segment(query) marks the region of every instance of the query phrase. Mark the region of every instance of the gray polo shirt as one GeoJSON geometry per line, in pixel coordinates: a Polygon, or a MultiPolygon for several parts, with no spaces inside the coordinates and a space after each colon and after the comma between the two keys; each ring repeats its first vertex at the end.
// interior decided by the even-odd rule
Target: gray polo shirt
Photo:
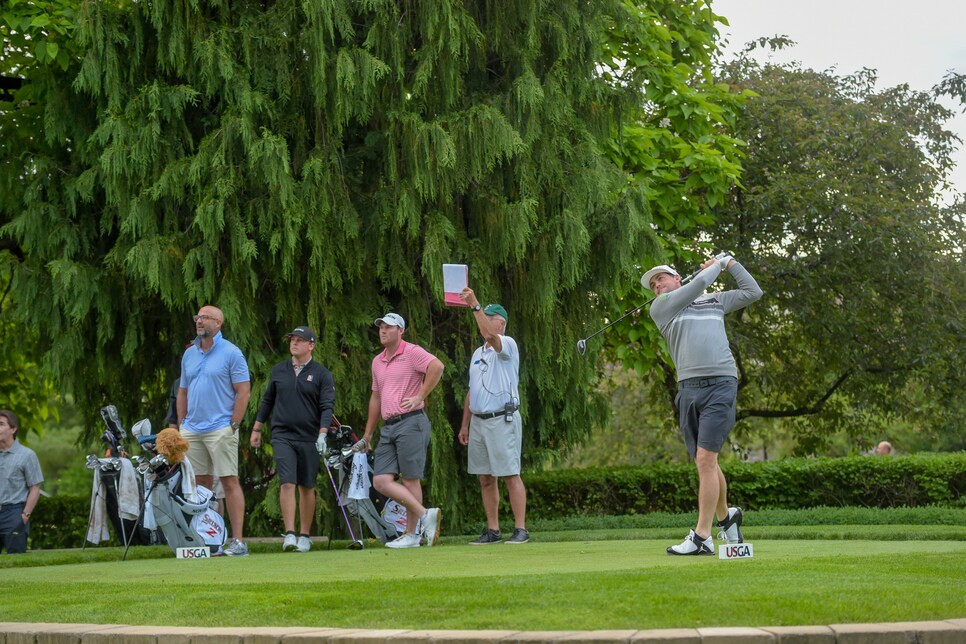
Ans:
{"type": "Polygon", "coordinates": [[[38,458],[32,449],[22,446],[15,438],[9,450],[0,452],[0,505],[24,503],[27,498],[29,488],[44,481],[38,458]]]}
{"type": "Polygon", "coordinates": [[[736,262],[729,270],[738,284],[738,289],[712,293],[704,292],[721,274],[721,267],[716,263],[703,270],[690,282],[673,291],[658,296],[651,305],[650,314],[666,340],[677,371],[678,382],[688,379],[722,376],[737,377],[737,367],[725,332],[724,315],[744,307],[760,298],[762,291],[752,276],[741,264],[736,262]]]}

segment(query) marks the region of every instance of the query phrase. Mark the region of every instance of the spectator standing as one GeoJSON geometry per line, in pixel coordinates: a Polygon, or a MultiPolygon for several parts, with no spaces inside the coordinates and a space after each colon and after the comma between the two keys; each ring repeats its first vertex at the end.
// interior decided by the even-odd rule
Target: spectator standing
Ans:
{"type": "Polygon", "coordinates": [[[336,395],[332,373],[312,357],[317,335],[308,326],[298,326],[288,335],[291,358],[280,362],[274,366],[253,426],[250,441],[252,447],[257,448],[262,445],[262,429],[271,415],[271,443],[280,483],[280,505],[284,527],[283,551],[308,552],[311,548],[310,532],[316,506],[315,482],[320,469],[320,455],[325,455],[327,433],[331,424],[336,395]],[[295,530],[296,504],[299,512],[300,532],[296,537],[295,530]]]}
{"type": "Polygon", "coordinates": [[[233,540],[223,551],[228,556],[243,556],[249,553],[243,539],[244,529],[245,499],[238,475],[239,430],[251,393],[251,382],[246,360],[240,349],[222,336],[224,313],[214,306],[206,305],[194,316],[197,338],[182,356],[181,379],[177,403],[180,432],[189,443],[188,456],[195,470],[199,484],[212,490],[214,477],[218,476],[223,486],[233,540]]]}
{"type": "Polygon", "coordinates": [[[0,410],[0,548],[10,554],[23,553],[27,552],[27,541],[30,530],[30,518],[40,497],[40,484],[44,481],[38,458],[32,450],[20,444],[16,437],[19,427],[19,420],[14,412],[7,410],[0,410]]]}
{"type": "Polygon", "coordinates": [[[424,544],[431,547],[438,542],[441,517],[440,508],[424,508],[421,480],[424,476],[426,457],[431,435],[431,424],[424,410],[425,400],[439,382],[445,365],[422,347],[402,340],[407,325],[401,315],[389,313],[373,322],[379,329],[380,342],[385,349],[372,360],[372,387],[364,436],[353,447],[357,452],[370,449],[373,435],[380,417],[383,423],[375,455],[373,485],[377,490],[405,507],[407,511],[407,525],[405,533],[385,545],[390,548],[414,548],[424,544]]]}
{"type": "Polygon", "coordinates": [[[516,341],[505,334],[508,321],[507,311],[500,304],[491,304],[483,309],[472,289],[466,287],[459,296],[470,308],[485,343],[474,351],[469,368],[469,388],[464,401],[463,416],[458,438],[460,443],[468,447],[468,473],[478,475],[488,528],[470,545],[484,545],[503,542],[498,515],[500,499],[498,481],[502,480],[507,489],[515,527],[506,544],[526,544],[530,537],[526,527],[526,488],[521,478],[522,424],[519,412],[519,378],[520,356],[516,341]]]}

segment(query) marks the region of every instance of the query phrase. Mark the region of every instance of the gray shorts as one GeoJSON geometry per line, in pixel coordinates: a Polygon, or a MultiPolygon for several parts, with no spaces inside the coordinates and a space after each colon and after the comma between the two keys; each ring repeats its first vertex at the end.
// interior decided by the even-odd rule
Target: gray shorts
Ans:
{"type": "Polygon", "coordinates": [[[387,474],[397,474],[404,479],[424,479],[426,459],[431,433],[431,424],[426,414],[422,413],[407,417],[395,423],[383,425],[375,452],[374,467],[374,475],[387,474]]]}
{"type": "Polygon", "coordinates": [[[698,378],[687,379],[679,382],[679,387],[675,402],[678,407],[680,429],[692,460],[696,457],[698,447],[717,453],[721,450],[736,421],[737,378],[728,376],[722,377],[698,378]]]}
{"type": "Polygon", "coordinates": [[[512,422],[507,423],[503,414],[489,419],[482,419],[475,416],[470,417],[468,452],[468,473],[478,475],[484,474],[499,477],[519,475],[521,470],[522,432],[522,421],[518,411],[513,416],[512,422]]]}

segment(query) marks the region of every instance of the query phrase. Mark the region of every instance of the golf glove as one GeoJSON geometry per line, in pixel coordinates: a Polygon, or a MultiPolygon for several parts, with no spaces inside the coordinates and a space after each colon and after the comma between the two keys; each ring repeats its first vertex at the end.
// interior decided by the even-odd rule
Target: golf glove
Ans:
{"type": "Polygon", "coordinates": [[[352,446],[352,450],[356,452],[364,452],[368,451],[369,447],[369,442],[364,438],[362,438],[352,446]]]}
{"type": "Polygon", "coordinates": [[[318,437],[316,443],[317,450],[320,455],[325,455],[327,451],[327,446],[326,442],[327,438],[327,434],[321,433],[318,437]]]}
{"type": "Polygon", "coordinates": [[[714,258],[718,261],[722,271],[727,270],[729,264],[734,258],[730,254],[722,252],[714,258]]]}

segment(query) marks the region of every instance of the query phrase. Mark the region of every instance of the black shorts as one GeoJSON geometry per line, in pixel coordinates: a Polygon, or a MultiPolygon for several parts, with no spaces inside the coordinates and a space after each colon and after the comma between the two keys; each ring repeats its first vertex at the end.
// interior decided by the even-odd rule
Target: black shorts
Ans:
{"type": "Polygon", "coordinates": [[[320,457],[315,442],[290,440],[274,436],[271,440],[277,472],[281,484],[294,484],[306,488],[315,488],[316,480],[321,466],[320,457]]]}
{"type": "Polygon", "coordinates": [[[680,429],[691,458],[695,459],[698,447],[717,453],[721,450],[736,421],[737,378],[726,377],[694,378],[680,381],[676,401],[678,406],[680,429]]]}

